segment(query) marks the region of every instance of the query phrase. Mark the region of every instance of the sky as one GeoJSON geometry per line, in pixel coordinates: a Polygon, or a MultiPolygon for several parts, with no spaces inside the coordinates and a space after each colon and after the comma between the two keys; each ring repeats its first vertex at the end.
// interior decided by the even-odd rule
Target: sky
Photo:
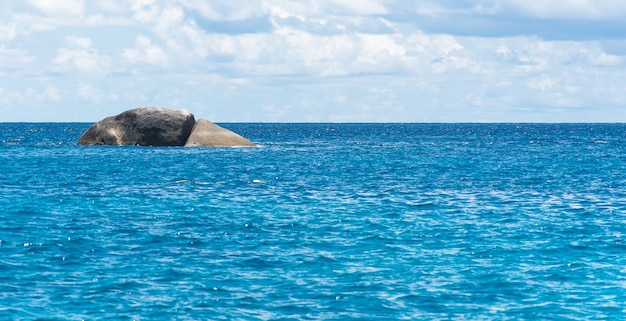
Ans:
{"type": "Polygon", "coordinates": [[[93,122],[132,108],[152,106],[190,110],[196,117],[218,122],[626,122],[626,0],[210,0],[6,0],[0,2],[0,122],[93,122]]]}

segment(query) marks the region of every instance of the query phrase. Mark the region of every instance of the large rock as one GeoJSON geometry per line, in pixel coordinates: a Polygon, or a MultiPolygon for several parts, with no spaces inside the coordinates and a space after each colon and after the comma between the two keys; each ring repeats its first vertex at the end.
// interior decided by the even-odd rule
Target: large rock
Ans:
{"type": "Polygon", "coordinates": [[[257,147],[254,143],[231,131],[214,124],[207,120],[201,119],[196,122],[193,114],[184,110],[173,110],[157,107],[146,107],[126,111],[118,115],[105,118],[91,126],[78,140],[78,144],[85,145],[131,145],[154,146],[197,146],[220,147],[257,147]]]}
{"type": "Polygon", "coordinates": [[[192,113],[184,110],[174,110],[156,107],[148,107],[129,110],[115,116],[108,117],[96,123],[87,130],[78,140],[78,144],[85,145],[131,145],[154,146],[183,146],[190,134],[195,124],[195,119],[192,113]]]}
{"type": "Polygon", "coordinates": [[[258,146],[245,138],[227,129],[221,127],[205,119],[199,119],[196,123],[192,131],[185,144],[185,146],[197,146],[220,147],[254,147],[258,146]]]}

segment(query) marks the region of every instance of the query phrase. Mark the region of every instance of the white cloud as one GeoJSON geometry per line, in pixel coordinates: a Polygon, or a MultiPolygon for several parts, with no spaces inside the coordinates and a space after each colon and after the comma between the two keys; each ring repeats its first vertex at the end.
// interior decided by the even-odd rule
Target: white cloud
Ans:
{"type": "Polygon", "coordinates": [[[104,89],[97,86],[90,82],[82,82],[82,81],[77,84],[76,89],[76,93],[79,98],[84,101],[92,103],[99,103],[105,101],[117,101],[120,97],[115,93],[111,92],[107,94],[104,89]]]}
{"type": "Polygon", "coordinates": [[[116,27],[123,26],[128,27],[133,25],[132,19],[128,18],[123,18],[111,16],[106,16],[99,14],[95,14],[84,17],[78,24],[87,27],[116,27]]]}
{"type": "Polygon", "coordinates": [[[81,99],[93,102],[98,102],[102,99],[103,95],[103,94],[100,90],[96,89],[92,83],[90,83],[80,82],[77,87],[76,93],[81,99]]]}
{"type": "Polygon", "coordinates": [[[171,32],[176,32],[175,28],[182,22],[184,15],[183,10],[179,7],[167,7],[162,10],[156,22],[155,31],[160,34],[167,34],[171,32]]]}
{"type": "Polygon", "coordinates": [[[382,2],[378,0],[330,0],[331,3],[340,7],[347,9],[349,13],[365,15],[369,15],[384,14],[388,13],[388,10],[382,2]]]}
{"type": "Polygon", "coordinates": [[[139,22],[143,23],[147,23],[155,21],[160,11],[159,7],[154,0],[133,0],[132,3],[131,8],[133,12],[133,18],[139,22]]]}
{"type": "Polygon", "coordinates": [[[7,23],[0,23],[0,42],[5,42],[12,41],[15,37],[17,34],[17,23],[11,22],[7,23]]]}
{"type": "Polygon", "coordinates": [[[323,16],[328,17],[329,15],[342,16],[375,15],[383,15],[389,13],[389,10],[385,4],[386,1],[376,0],[329,0],[307,1],[294,1],[264,0],[265,11],[277,15],[282,18],[289,16],[300,17],[304,16],[311,17],[316,17],[323,16]]]}
{"type": "Polygon", "coordinates": [[[40,98],[44,101],[48,101],[57,102],[61,101],[62,97],[61,90],[55,86],[51,85],[50,85],[45,88],[45,89],[40,98]]]}
{"type": "MultiPolygon", "coordinates": [[[[13,40],[17,37],[30,35],[36,33],[43,33],[42,37],[46,37],[45,33],[55,31],[61,28],[67,28],[66,30],[73,28],[82,31],[86,28],[91,27],[114,26],[129,26],[133,21],[132,17],[122,16],[118,13],[108,15],[109,11],[95,12],[89,11],[87,5],[80,1],[73,2],[36,0],[33,4],[39,6],[40,10],[29,10],[13,11],[8,8],[2,8],[2,2],[0,2],[0,32],[0,42],[5,38],[8,40],[13,40]]],[[[95,8],[99,8],[98,2],[88,2],[95,8]]]]}
{"type": "Polygon", "coordinates": [[[70,36],[66,37],[66,42],[71,46],[76,48],[85,49],[90,49],[92,45],[92,41],[90,38],[84,37],[73,36],[70,36]]]}
{"type": "Polygon", "coordinates": [[[570,20],[577,19],[611,19],[623,17],[626,13],[626,2],[618,0],[562,0],[558,1],[542,0],[533,1],[521,0],[508,0],[509,4],[512,8],[532,17],[543,18],[547,18],[566,19],[570,20]]]}
{"type": "Polygon", "coordinates": [[[7,89],[0,87],[0,104],[3,105],[14,106],[19,104],[23,104],[25,100],[25,96],[21,91],[7,89]]]}
{"type": "Polygon", "coordinates": [[[602,52],[597,55],[594,55],[590,57],[591,62],[594,66],[595,65],[614,66],[619,64],[622,62],[622,58],[620,56],[608,54],[603,52],[602,52]]]}
{"type": "MultiPolygon", "coordinates": [[[[377,72],[396,71],[397,62],[401,62],[402,57],[404,57],[407,51],[405,47],[392,37],[388,35],[359,34],[357,43],[360,43],[361,48],[357,57],[352,61],[352,65],[356,67],[356,71],[377,72]]],[[[357,39],[350,39],[354,41],[357,39]]]]}
{"type": "MultiPolygon", "coordinates": [[[[594,20],[607,19],[618,19],[626,15],[626,2],[618,0],[537,0],[533,1],[523,0],[479,0],[475,1],[451,1],[441,2],[427,1],[413,6],[416,13],[426,16],[437,17],[444,17],[450,15],[463,16],[480,16],[484,15],[498,18],[501,14],[504,19],[510,14],[532,18],[547,19],[573,20],[588,19],[594,20]]],[[[450,21],[452,25],[456,21],[450,21]]]]}
{"type": "Polygon", "coordinates": [[[269,75],[279,75],[289,73],[302,73],[314,76],[332,76],[367,73],[382,74],[396,73],[401,74],[410,74],[427,67],[427,62],[433,59],[446,57],[464,47],[453,37],[445,35],[429,36],[418,33],[405,35],[401,34],[369,34],[363,33],[320,35],[288,27],[278,27],[273,34],[243,34],[237,35],[207,34],[197,37],[203,43],[196,46],[206,48],[208,58],[215,57],[228,57],[228,65],[238,72],[269,75]]]}
{"type": "Polygon", "coordinates": [[[540,79],[531,79],[527,82],[527,86],[530,88],[540,91],[545,92],[545,91],[554,87],[555,83],[552,79],[548,78],[544,78],[540,79]]]}
{"type": "Polygon", "coordinates": [[[264,6],[267,1],[250,0],[228,1],[221,2],[219,1],[212,1],[212,2],[192,0],[180,0],[179,3],[184,7],[198,13],[203,17],[210,20],[223,21],[234,21],[243,20],[263,14],[264,10],[264,6]]]}
{"type": "Polygon", "coordinates": [[[27,2],[49,16],[82,16],[85,11],[85,5],[84,0],[28,0],[27,2]]]}
{"type": "Polygon", "coordinates": [[[129,49],[124,49],[123,54],[126,63],[135,64],[139,63],[143,63],[155,65],[166,65],[169,59],[167,55],[159,45],[154,45],[150,39],[144,35],[140,33],[137,37],[135,41],[135,48],[129,49]]]}
{"type": "Polygon", "coordinates": [[[125,106],[152,104],[184,106],[199,114],[214,115],[218,120],[311,121],[349,120],[354,121],[413,121],[532,120],[538,110],[568,113],[568,121],[577,117],[573,111],[589,105],[615,110],[626,101],[626,83],[621,74],[626,62],[619,29],[610,24],[626,14],[626,3],[604,0],[527,1],[513,0],[415,1],[385,0],[320,0],[291,1],[281,0],[203,1],[181,0],[134,0],[54,1],[31,0],[24,2],[0,3],[0,73],[2,102],[36,105],[45,101],[68,105],[87,102],[104,105],[114,100],[125,106]],[[549,41],[551,32],[564,33],[566,41],[549,41]],[[605,38],[616,39],[608,50],[602,46],[605,38]],[[596,26],[601,25],[592,32],[580,26],[596,26]],[[216,108],[206,101],[218,102],[224,108],[216,108]],[[571,32],[564,23],[580,27],[571,32]]]}
{"type": "Polygon", "coordinates": [[[207,35],[193,20],[187,18],[183,7],[172,5],[158,6],[154,1],[146,0],[140,0],[133,5],[134,19],[142,23],[150,31],[136,36],[134,48],[123,49],[123,56],[127,62],[132,64],[141,63],[164,66],[176,64],[187,65],[198,62],[207,55],[207,35]],[[152,37],[145,35],[149,33],[152,37]]]}
{"type": "Polygon", "coordinates": [[[92,39],[85,37],[71,36],[66,36],[65,41],[69,46],[69,48],[61,48],[57,49],[56,54],[52,61],[55,64],[65,70],[69,70],[74,69],[80,72],[89,73],[98,73],[107,72],[109,67],[111,64],[111,60],[108,56],[99,54],[97,50],[92,47],[92,39]]]}
{"type": "Polygon", "coordinates": [[[16,49],[8,48],[3,45],[0,48],[0,73],[9,71],[10,70],[16,70],[18,68],[23,68],[25,69],[34,64],[37,60],[35,55],[23,49],[16,49]]]}
{"type": "Polygon", "coordinates": [[[91,4],[95,6],[95,8],[100,9],[106,12],[109,12],[117,14],[121,14],[129,10],[128,5],[128,1],[124,0],[90,0],[91,4]]]}
{"type": "Polygon", "coordinates": [[[281,107],[277,107],[274,105],[267,105],[269,106],[265,106],[261,109],[265,112],[266,121],[275,122],[279,121],[284,118],[285,114],[286,114],[293,108],[289,105],[285,105],[281,107]]]}

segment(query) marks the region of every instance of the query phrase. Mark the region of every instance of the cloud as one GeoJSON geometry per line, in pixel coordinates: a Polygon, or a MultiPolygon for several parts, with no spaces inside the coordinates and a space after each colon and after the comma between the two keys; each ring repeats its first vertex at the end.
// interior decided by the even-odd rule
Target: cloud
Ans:
{"type": "Polygon", "coordinates": [[[6,42],[11,41],[14,39],[17,34],[17,23],[0,23],[0,42],[6,42]]]}
{"type": "Polygon", "coordinates": [[[168,5],[161,7],[152,1],[144,0],[133,5],[134,19],[146,26],[152,38],[143,33],[137,35],[135,39],[135,47],[124,49],[122,55],[127,63],[134,64],[141,63],[166,67],[175,63],[185,65],[197,63],[203,58],[207,56],[207,36],[203,29],[199,27],[195,20],[188,18],[184,9],[180,6],[168,5]]]}
{"type": "Polygon", "coordinates": [[[153,44],[149,38],[141,34],[137,36],[135,43],[135,48],[128,49],[124,49],[123,56],[125,59],[124,63],[134,64],[138,64],[142,63],[154,65],[166,65],[169,60],[167,55],[162,48],[157,45],[153,44]]]}
{"type": "MultiPolygon", "coordinates": [[[[23,49],[18,49],[8,48],[4,46],[0,46],[0,75],[7,76],[14,72],[23,72],[35,63],[37,59],[35,55],[23,49]]],[[[16,76],[13,73],[12,76],[16,76]]]]}
{"type": "Polygon", "coordinates": [[[153,22],[156,18],[159,12],[159,8],[157,4],[156,4],[154,0],[133,0],[132,3],[131,9],[133,12],[133,19],[139,22],[144,23],[148,23],[153,22]]]}
{"type": "Polygon", "coordinates": [[[620,1],[566,0],[562,1],[480,0],[321,0],[291,1],[281,0],[203,1],[181,0],[134,0],[54,1],[32,0],[25,2],[0,2],[0,75],[4,100],[40,108],[46,103],[62,104],[88,119],[97,118],[84,105],[97,106],[98,116],[106,116],[107,108],[152,104],[193,109],[196,113],[215,116],[217,121],[498,121],[560,119],[573,119],[586,106],[614,111],[626,101],[626,84],[620,72],[626,65],[625,7],[620,1]]]}
{"type": "Polygon", "coordinates": [[[90,3],[93,6],[94,10],[100,11],[100,10],[104,11],[103,14],[109,13],[122,14],[129,10],[128,5],[128,1],[122,0],[91,0],[90,3]]]}
{"type": "Polygon", "coordinates": [[[289,105],[285,105],[281,107],[277,107],[273,105],[267,105],[269,106],[264,106],[262,109],[266,116],[265,116],[267,121],[269,121],[274,122],[279,121],[284,118],[284,116],[293,108],[289,105]]]}
{"type": "MultiPolygon", "coordinates": [[[[195,20],[190,20],[183,8],[171,6],[158,7],[152,2],[146,1],[138,5],[135,10],[144,10],[146,6],[150,7],[150,19],[146,16],[140,19],[152,21],[151,26],[160,41],[156,41],[142,34],[136,37],[135,48],[125,49],[123,55],[129,63],[144,63],[164,65],[168,62],[177,61],[178,65],[206,60],[212,61],[212,68],[224,68],[241,75],[246,73],[272,75],[294,74],[331,75],[344,75],[352,73],[393,73],[405,70],[417,70],[414,65],[417,61],[415,57],[419,50],[427,50],[436,53],[438,57],[446,56],[450,51],[462,48],[452,37],[443,35],[419,39],[419,33],[405,35],[397,32],[387,33],[378,32],[322,33],[308,31],[308,23],[322,25],[321,21],[303,18],[307,25],[293,26],[283,11],[272,11],[273,31],[261,33],[216,33],[197,24],[195,20]],[[431,43],[417,43],[421,40],[435,40],[431,43]]],[[[385,25],[389,32],[388,24],[376,17],[377,24],[385,25]]]]}
{"type": "Polygon", "coordinates": [[[202,17],[207,20],[214,21],[244,21],[256,17],[264,15],[264,1],[252,0],[245,0],[226,2],[222,2],[218,1],[210,2],[190,0],[181,0],[179,3],[193,14],[194,13],[202,17]]]}
{"type": "Polygon", "coordinates": [[[592,1],[578,0],[552,1],[524,1],[518,0],[496,1],[464,1],[448,1],[430,2],[425,6],[417,6],[418,8],[411,8],[418,16],[402,13],[396,10],[389,15],[388,19],[395,22],[412,24],[428,33],[444,33],[462,36],[498,37],[521,36],[538,36],[544,39],[565,40],[616,39],[625,39],[626,35],[622,31],[626,26],[626,21],[621,18],[626,12],[626,3],[613,0],[592,1]]]}
{"type": "Polygon", "coordinates": [[[514,11],[526,16],[543,19],[558,19],[571,20],[588,19],[592,20],[615,19],[622,19],[626,11],[626,3],[618,0],[572,0],[550,1],[536,1],[510,0],[504,2],[504,5],[509,7],[514,11]]]}
{"type": "Polygon", "coordinates": [[[527,82],[527,86],[532,89],[544,92],[549,89],[553,87],[554,87],[555,83],[552,79],[546,78],[542,78],[544,79],[531,79],[527,82]]]}
{"type": "Polygon", "coordinates": [[[390,1],[378,0],[330,0],[308,1],[292,1],[268,0],[264,2],[264,8],[266,12],[271,12],[276,13],[280,11],[285,15],[317,17],[342,16],[378,16],[388,14],[390,11],[385,3],[390,1]]]}
{"type": "Polygon", "coordinates": [[[271,21],[266,16],[252,17],[239,20],[210,20],[203,17],[192,14],[193,19],[193,23],[197,25],[207,32],[214,33],[234,34],[253,33],[262,33],[271,31],[272,27],[271,21]]]}
{"type": "Polygon", "coordinates": [[[27,0],[28,3],[47,15],[52,16],[82,16],[85,11],[85,5],[84,0],[27,0]]]}
{"type": "Polygon", "coordinates": [[[378,0],[331,0],[328,5],[336,6],[347,10],[348,11],[343,13],[355,14],[360,15],[383,15],[388,13],[389,11],[383,3],[382,1],[378,0]]]}
{"type": "Polygon", "coordinates": [[[21,92],[17,90],[13,90],[7,89],[0,87],[0,105],[11,106],[22,104],[25,102],[25,95],[21,92]]]}
{"type": "Polygon", "coordinates": [[[47,101],[58,102],[62,100],[62,97],[61,90],[55,86],[51,85],[50,85],[48,86],[47,86],[42,94],[40,99],[44,100],[42,101],[47,101]]]}
{"type": "Polygon", "coordinates": [[[92,40],[87,37],[82,37],[71,35],[65,37],[65,41],[69,48],[65,48],[65,47],[57,49],[56,55],[52,60],[52,62],[63,70],[68,71],[72,69],[85,73],[100,73],[107,72],[109,67],[111,64],[111,60],[108,56],[99,54],[97,50],[92,47],[92,40]]]}
{"type": "Polygon", "coordinates": [[[614,66],[618,65],[622,62],[623,58],[619,56],[605,53],[600,51],[599,55],[595,55],[591,57],[590,58],[591,63],[594,65],[614,66]]]}
{"type": "MultiPolygon", "coordinates": [[[[303,74],[314,76],[336,76],[352,74],[411,74],[427,67],[429,61],[436,58],[444,58],[463,48],[454,37],[443,35],[428,36],[420,33],[410,34],[371,34],[363,33],[320,35],[289,27],[277,27],[275,32],[270,34],[243,34],[235,35],[205,34],[197,37],[195,47],[203,47],[206,51],[207,59],[212,59],[238,75],[252,74],[263,75],[303,74]]],[[[450,60],[439,64],[445,65],[450,60]]]]}
{"type": "Polygon", "coordinates": [[[80,81],[76,87],[76,93],[81,100],[93,103],[97,103],[101,102],[105,100],[112,101],[117,101],[119,98],[118,94],[112,93],[107,94],[103,89],[99,88],[91,82],[84,82],[80,81]]]}

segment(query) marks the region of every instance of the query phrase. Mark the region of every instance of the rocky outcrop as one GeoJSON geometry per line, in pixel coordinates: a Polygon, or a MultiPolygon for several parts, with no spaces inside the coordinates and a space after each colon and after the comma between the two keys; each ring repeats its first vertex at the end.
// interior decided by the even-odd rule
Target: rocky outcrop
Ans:
{"type": "Polygon", "coordinates": [[[139,108],[126,111],[118,115],[105,118],[99,121],[89,128],[78,140],[78,144],[85,145],[131,145],[154,146],[181,146],[185,144],[186,140],[195,124],[195,118],[190,112],[182,110],[174,110],[156,107],[139,108]]]}
{"type": "Polygon", "coordinates": [[[258,146],[245,138],[227,129],[221,127],[205,119],[199,119],[196,123],[184,146],[190,147],[197,146],[220,147],[255,147],[258,146]]]}
{"type": "Polygon", "coordinates": [[[118,115],[105,118],[99,121],[89,128],[78,140],[79,145],[130,145],[153,146],[208,146],[213,147],[256,146],[254,143],[231,131],[218,126],[206,120],[202,119],[196,122],[193,114],[185,110],[174,110],[157,107],[146,107],[126,111],[118,115]]]}

